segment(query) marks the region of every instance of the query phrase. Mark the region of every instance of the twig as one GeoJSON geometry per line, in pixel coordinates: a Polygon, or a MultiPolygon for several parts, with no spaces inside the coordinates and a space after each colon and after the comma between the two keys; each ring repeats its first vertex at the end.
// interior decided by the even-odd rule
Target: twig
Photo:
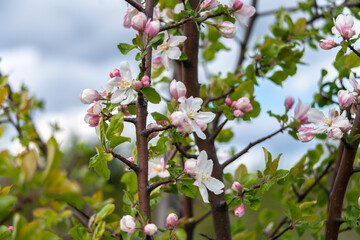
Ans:
{"type": "Polygon", "coordinates": [[[215,239],[210,237],[202,233],[199,233],[200,235],[209,240],[217,240],[215,239]]]}
{"type": "Polygon", "coordinates": [[[184,157],[189,158],[196,158],[199,156],[197,155],[188,153],[185,151],[184,150],[180,144],[180,143],[177,142],[174,144],[176,148],[184,157]]]}
{"type": "Polygon", "coordinates": [[[294,192],[297,197],[298,199],[299,197],[299,193],[296,188],[294,184],[292,184],[292,188],[294,192]]]}
{"type": "Polygon", "coordinates": [[[212,133],[212,135],[208,138],[212,141],[215,140],[215,139],[223,128],[228,121],[228,119],[224,120],[217,128],[216,131],[212,133]]]}
{"type": "Polygon", "coordinates": [[[145,10],[140,4],[133,0],[124,0],[127,2],[139,11],[141,12],[145,12],[145,10]]]}
{"type": "Polygon", "coordinates": [[[278,234],[268,240],[273,240],[277,239],[282,235],[289,230],[292,230],[294,227],[295,226],[291,223],[288,227],[283,230],[278,234]]]}
{"type": "Polygon", "coordinates": [[[208,211],[201,216],[197,219],[192,222],[191,224],[194,226],[195,226],[202,221],[211,214],[211,210],[208,211]]]}
{"type": "Polygon", "coordinates": [[[151,134],[151,133],[156,132],[167,130],[175,126],[171,125],[168,125],[164,127],[156,127],[148,129],[143,130],[141,134],[142,136],[147,137],[151,134]]]}
{"type": "Polygon", "coordinates": [[[216,97],[208,97],[204,102],[203,106],[206,107],[207,107],[210,102],[218,100],[224,98],[233,92],[234,92],[235,88],[230,89],[228,92],[227,92],[220,95],[216,97]]]}
{"type": "Polygon", "coordinates": [[[250,142],[247,147],[246,147],[242,150],[231,157],[222,164],[222,169],[223,169],[228,165],[244,154],[250,149],[254,146],[270,138],[286,129],[288,127],[281,127],[281,128],[273,133],[266,136],[254,142],[250,142]]]}
{"type": "Polygon", "coordinates": [[[126,122],[130,122],[131,123],[136,124],[136,118],[124,118],[122,119],[126,122]]]}
{"type": "Polygon", "coordinates": [[[69,205],[68,207],[67,205],[67,209],[71,211],[73,216],[85,227],[89,229],[88,223],[89,219],[90,218],[87,218],[81,213],[76,209],[69,205]]]}
{"type": "Polygon", "coordinates": [[[360,167],[357,167],[353,168],[352,174],[353,173],[355,173],[360,172],[360,167]]]}
{"type": "Polygon", "coordinates": [[[148,190],[151,192],[152,191],[156,188],[164,184],[170,183],[176,181],[176,177],[175,179],[173,178],[169,179],[167,179],[158,181],[148,186],[148,190]]]}
{"type": "Polygon", "coordinates": [[[360,52],[359,52],[351,45],[348,46],[352,51],[353,52],[359,57],[360,57],[360,52]]]}
{"type": "Polygon", "coordinates": [[[124,157],[119,154],[115,153],[116,152],[111,152],[113,156],[121,161],[134,171],[137,173],[139,170],[138,164],[137,166],[135,163],[131,162],[124,157]]]}

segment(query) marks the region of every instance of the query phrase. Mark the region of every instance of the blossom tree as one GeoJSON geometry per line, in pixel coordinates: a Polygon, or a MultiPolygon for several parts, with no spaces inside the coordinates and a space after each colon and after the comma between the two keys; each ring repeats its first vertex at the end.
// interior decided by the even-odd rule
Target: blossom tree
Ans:
{"type": "Polygon", "coordinates": [[[297,9],[283,9],[261,13],[257,11],[258,1],[254,0],[248,5],[239,0],[231,1],[225,4],[215,0],[200,1],[152,0],[140,1],[126,0],[128,6],[123,24],[125,28],[133,29],[134,37],[131,43],[119,43],[118,48],[123,55],[135,50],[138,66],[130,66],[128,61],[119,62],[119,68],[110,70],[108,80],[99,85],[98,90],[86,88],[80,95],[80,101],[88,106],[84,119],[100,139],[95,154],[89,160],[89,168],[96,172],[96,179],[109,180],[116,167],[112,163],[117,160],[124,164],[124,172],[121,178],[123,199],[119,202],[104,198],[101,189],[89,197],[81,184],[82,178],[74,179],[60,168],[61,154],[54,136],[47,141],[42,140],[36,130],[30,113],[42,104],[29,96],[25,88],[17,92],[12,91],[6,76],[1,77],[0,86],[1,122],[15,127],[24,150],[15,157],[6,151],[0,153],[0,171],[12,179],[12,184],[0,189],[0,238],[5,239],[26,239],[32,234],[48,239],[58,239],[62,228],[71,228],[65,232],[75,239],[197,239],[196,227],[208,216],[212,216],[212,236],[200,233],[206,239],[292,239],[294,234],[299,238],[338,239],[339,234],[353,229],[359,232],[358,221],[360,215],[357,152],[360,140],[359,86],[355,68],[360,67],[360,54],[354,47],[357,39],[353,16],[358,17],[359,1],[346,1],[339,6],[333,0],[320,7],[316,1],[300,1],[297,9]],[[334,49],[334,66],[338,74],[332,81],[323,68],[318,90],[311,105],[298,100],[292,115],[295,100],[291,95],[284,98],[284,113],[278,114],[268,111],[269,117],[278,120],[279,129],[259,139],[248,139],[247,135],[241,136],[250,142],[247,146],[237,152],[230,150],[227,159],[220,159],[218,151],[219,143],[229,142],[237,132],[234,126],[252,121],[262,111],[255,93],[255,86],[265,79],[279,86],[291,76],[302,73],[297,71],[305,50],[319,46],[319,56],[322,51],[334,49]],[[287,133],[300,142],[318,141],[316,148],[308,150],[291,169],[278,169],[281,154],[274,159],[269,151],[263,147],[265,164],[264,169],[251,174],[242,163],[232,170],[227,166],[235,166],[238,160],[254,147],[280,133],[287,133]],[[205,82],[199,80],[199,62],[209,63],[215,59],[220,51],[229,50],[222,42],[222,38],[238,38],[237,28],[243,28],[244,33],[239,44],[241,48],[234,71],[224,74],[211,72],[205,82]],[[276,15],[275,24],[271,26],[271,33],[252,46],[249,41],[256,19],[267,15],[276,15]],[[153,211],[166,193],[181,197],[181,208],[168,210],[168,215],[161,220],[153,211]],[[33,209],[30,222],[20,213],[34,189],[45,196],[38,202],[43,206],[33,209]],[[281,204],[281,217],[278,210],[260,207],[270,193],[274,193],[274,199],[281,204]],[[253,228],[246,225],[243,219],[250,209],[255,210],[259,220],[253,228]],[[133,140],[135,144],[131,156],[126,156],[116,147],[133,140]],[[193,208],[200,204],[209,206],[209,211],[197,217],[193,208]],[[135,133],[131,136],[125,136],[123,129],[132,125],[135,133]],[[354,14],[342,15],[344,7],[354,14]],[[169,91],[160,90],[164,83],[169,91]],[[322,112],[328,107],[328,117],[322,112]],[[327,41],[324,36],[336,39],[327,41]],[[157,111],[150,111],[154,105],[157,111]]]}

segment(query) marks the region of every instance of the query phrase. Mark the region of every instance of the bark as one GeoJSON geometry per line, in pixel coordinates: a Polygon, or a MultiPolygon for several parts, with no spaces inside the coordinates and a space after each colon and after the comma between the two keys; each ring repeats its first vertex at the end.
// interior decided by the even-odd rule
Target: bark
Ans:
{"type": "MultiPolygon", "coordinates": [[[[354,160],[359,146],[360,138],[352,143],[348,144],[344,143],[344,147],[343,152],[339,150],[338,154],[342,154],[340,163],[332,189],[330,195],[329,201],[328,216],[326,228],[325,240],[333,240],[338,239],[339,229],[343,221],[341,217],[342,208],[347,186],[353,171],[353,166],[354,160]]],[[[353,127],[350,134],[351,137],[360,134],[360,112],[358,112],[354,121],[353,127]]]]}
{"type": "MultiPolygon", "coordinates": [[[[185,24],[184,29],[185,35],[187,39],[184,44],[184,51],[188,57],[187,61],[183,62],[183,81],[187,89],[187,97],[191,96],[198,97],[199,95],[198,68],[198,66],[199,33],[196,24],[193,22],[189,22],[185,24]]],[[[231,238],[230,222],[228,212],[228,207],[224,198],[224,193],[216,195],[209,191],[209,195],[212,211],[214,229],[217,240],[230,240],[231,238]]],[[[196,143],[200,151],[204,150],[207,152],[209,159],[213,159],[214,165],[212,176],[223,182],[223,176],[222,169],[218,161],[214,141],[208,140],[209,134],[206,130],[207,140],[201,140],[195,135],[196,143]]],[[[190,5],[194,10],[198,5],[200,0],[190,0],[190,5]]]]}

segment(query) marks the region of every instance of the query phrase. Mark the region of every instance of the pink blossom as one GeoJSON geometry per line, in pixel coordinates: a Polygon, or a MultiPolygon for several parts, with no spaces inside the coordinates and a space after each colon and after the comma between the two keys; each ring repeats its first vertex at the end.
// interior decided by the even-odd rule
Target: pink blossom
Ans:
{"type": "Polygon", "coordinates": [[[245,18],[248,18],[254,15],[256,11],[256,10],[253,6],[249,5],[244,5],[242,1],[238,0],[232,0],[230,1],[234,4],[232,6],[235,11],[233,12],[234,16],[239,23],[245,26],[247,26],[247,24],[241,19],[245,18]]]}
{"type": "Polygon", "coordinates": [[[239,0],[237,0],[233,2],[232,9],[235,11],[240,10],[243,6],[243,2],[239,0]]]}
{"type": "MultiPolygon", "coordinates": [[[[134,163],[135,158],[134,157],[134,156],[128,158],[127,159],[129,162],[134,163]]],[[[127,166],[125,170],[128,171],[130,171],[131,170],[129,166],[127,166]]]]}
{"type": "Polygon", "coordinates": [[[166,164],[164,158],[161,158],[159,162],[159,160],[149,161],[148,175],[148,179],[151,179],[157,176],[158,176],[161,178],[165,178],[170,176],[170,174],[167,170],[167,168],[170,166],[166,164]]]}
{"type": "Polygon", "coordinates": [[[329,50],[339,45],[340,44],[338,44],[332,40],[323,40],[325,39],[321,40],[320,44],[319,45],[322,49],[327,50],[329,50]]]}
{"type": "Polygon", "coordinates": [[[157,20],[151,21],[151,19],[149,19],[146,25],[146,31],[145,31],[148,37],[151,38],[155,37],[159,32],[160,30],[160,21],[157,20]]]}
{"type": "Polygon", "coordinates": [[[297,137],[298,135],[299,140],[301,140],[303,142],[308,142],[312,140],[315,136],[316,134],[314,133],[314,129],[309,127],[300,127],[298,130],[297,137]]]}
{"type": "Polygon", "coordinates": [[[175,227],[178,221],[178,217],[175,213],[171,213],[167,216],[166,221],[166,223],[168,228],[171,228],[175,227]]]}
{"type": "Polygon", "coordinates": [[[171,95],[177,100],[181,97],[185,97],[187,91],[185,85],[180,81],[176,81],[175,79],[171,81],[169,89],[171,95]]]}
{"type": "Polygon", "coordinates": [[[286,110],[286,112],[290,110],[294,104],[294,100],[295,101],[293,97],[289,95],[288,95],[285,100],[285,103],[284,103],[286,110]]]}
{"type": "Polygon", "coordinates": [[[155,71],[161,68],[162,66],[161,62],[161,58],[160,56],[155,58],[152,60],[152,67],[154,71],[155,69],[155,71]]]}
{"type": "Polygon", "coordinates": [[[187,116],[186,113],[185,113],[181,111],[176,111],[172,113],[170,117],[171,117],[171,124],[175,126],[177,132],[185,133],[189,133],[192,132],[192,126],[189,121],[187,116]]]}
{"type": "Polygon", "coordinates": [[[197,160],[192,158],[191,158],[187,160],[186,159],[184,166],[184,171],[190,175],[194,175],[195,173],[196,168],[197,164],[197,160]]]}
{"type": "Polygon", "coordinates": [[[360,196],[358,199],[358,205],[360,208],[360,196]]]}
{"type": "Polygon", "coordinates": [[[237,194],[242,192],[243,187],[242,186],[240,183],[241,182],[235,181],[234,181],[231,187],[231,189],[235,192],[233,193],[237,193],[237,194]]]}
{"type": "Polygon", "coordinates": [[[95,101],[89,105],[87,112],[90,114],[99,115],[102,111],[102,106],[99,102],[95,101]]]}
{"type": "Polygon", "coordinates": [[[150,87],[150,80],[148,76],[146,75],[144,75],[141,80],[141,84],[142,83],[144,87],[150,87]]]}
{"type": "Polygon", "coordinates": [[[225,103],[227,106],[231,106],[232,102],[233,101],[229,98],[227,98],[225,99],[225,103]]]}
{"type": "Polygon", "coordinates": [[[206,10],[210,10],[215,8],[220,4],[215,0],[206,0],[202,2],[201,5],[201,10],[205,11],[206,10]]]}
{"type": "Polygon", "coordinates": [[[140,91],[143,87],[143,83],[140,81],[133,81],[132,84],[132,88],[136,91],[140,91]]]}
{"type": "Polygon", "coordinates": [[[241,110],[237,109],[233,111],[234,116],[237,117],[243,117],[244,115],[244,114],[241,110]]]}
{"type": "Polygon", "coordinates": [[[233,38],[235,35],[237,31],[237,27],[232,23],[228,21],[225,21],[217,24],[217,28],[219,32],[223,37],[228,38],[233,38]]]}
{"type": "Polygon", "coordinates": [[[101,96],[98,91],[97,91],[93,89],[85,89],[79,97],[81,102],[85,104],[89,104],[100,99],[101,97],[101,96]]]}
{"type": "Polygon", "coordinates": [[[247,104],[249,105],[244,109],[244,112],[248,113],[252,111],[253,109],[253,107],[251,103],[247,104]]]}
{"type": "Polygon", "coordinates": [[[245,111],[246,107],[247,109],[249,104],[250,104],[250,100],[246,97],[241,97],[243,98],[238,99],[235,104],[235,108],[237,109],[241,109],[239,110],[245,111]]]}
{"type": "Polygon", "coordinates": [[[131,21],[134,16],[139,12],[137,9],[130,5],[129,5],[126,13],[124,17],[124,20],[123,24],[125,28],[130,28],[131,26],[131,21]]]}
{"type": "Polygon", "coordinates": [[[119,77],[120,77],[120,70],[116,68],[113,69],[113,70],[109,72],[109,74],[110,78],[119,77]]]}
{"type": "Polygon", "coordinates": [[[355,35],[355,30],[352,29],[354,22],[353,17],[350,15],[345,15],[341,14],[337,16],[336,20],[334,19],[333,18],[334,24],[335,25],[332,29],[332,33],[335,34],[342,36],[345,39],[349,39],[355,35]]]}
{"type": "Polygon", "coordinates": [[[156,234],[158,229],[157,230],[157,226],[154,224],[150,223],[146,225],[145,225],[144,229],[144,233],[149,236],[152,236],[156,234]]]}
{"type": "Polygon", "coordinates": [[[136,224],[135,220],[132,216],[128,215],[126,215],[122,217],[120,221],[120,227],[122,231],[126,232],[130,235],[133,234],[136,228],[136,224]]]}
{"type": "Polygon", "coordinates": [[[238,206],[237,208],[235,208],[234,212],[235,216],[239,217],[239,218],[245,215],[245,209],[243,205],[238,206]]]}
{"type": "Polygon", "coordinates": [[[307,114],[307,113],[311,107],[309,104],[302,104],[301,100],[300,99],[295,109],[294,120],[301,123],[301,124],[305,124],[308,123],[307,114]]]}
{"type": "Polygon", "coordinates": [[[100,119],[100,115],[96,114],[91,114],[89,113],[85,115],[84,121],[88,124],[89,124],[90,127],[94,127],[98,126],[100,119]]]}
{"type": "Polygon", "coordinates": [[[144,31],[146,27],[147,22],[147,18],[145,14],[142,12],[138,12],[131,20],[131,24],[132,28],[133,28],[138,31],[144,31]]]}
{"type": "Polygon", "coordinates": [[[9,226],[8,229],[10,232],[13,232],[13,226],[9,226]]]}
{"type": "Polygon", "coordinates": [[[350,93],[349,91],[345,90],[339,90],[338,93],[338,99],[339,105],[341,110],[343,110],[350,106],[354,101],[357,94],[355,93],[350,93]]]}

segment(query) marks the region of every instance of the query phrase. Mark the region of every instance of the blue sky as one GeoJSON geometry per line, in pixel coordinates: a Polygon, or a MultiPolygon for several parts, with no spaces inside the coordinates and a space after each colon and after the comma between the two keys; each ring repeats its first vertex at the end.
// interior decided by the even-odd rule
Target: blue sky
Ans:
{"type": "MultiPolygon", "coordinates": [[[[94,130],[88,127],[83,120],[87,107],[80,102],[78,96],[85,88],[101,89],[108,78],[108,72],[119,65],[120,61],[127,60],[133,64],[133,76],[137,73],[133,55],[123,56],[117,49],[117,44],[121,42],[129,42],[136,32],[122,27],[123,18],[126,10],[125,0],[67,0],[57,1],[35,0],[13,0],[9,1],[0,1],[0,27],[1,31],[0,46],[0,68],[3,73],[9,74],[12,85],[16,87],[25,82],[31,91],[46,102],[45,111],[36,114],[37,125],[43,136],[49,136],[50,132],[49,123],[57,121],[64,130],[57,135],[61,143],[65,146],[70,133],[78,133],[83,140],[96,137],[94,130]]],[[[261,86],[256,89],[256,97],[262,104],[263,111],[260,117],[251,124],[243,124],[237,128],[236,138],[229,144],[240,149],[249,142],[268,134],[278,129],[276,122],[268,118],[266,111],[271,109],[273,112],[280,113],[284,112],[283,101],[289,93],[297,99],[301,98],[303,102],[310,102],[313,94],[316,90],[321,68],[328,67],[336,53],[336,49],[332,51],[306,52],[303,61],[307,64],[300,67],[297,75],[288,79],[283,87],[279,87],[266,80],[260,80],[261,86]]],[[[301,156],[308,147],[314,146],[314,143],[301,144],[284,134],[262,145],[275,155],[284,152],[282,166],[288,167],[301,156]]],[[[208,68],[218,72],[234,71],[235,61],[228,62],[228,59],[236,59],[239,49],[233,40],[224,40],[226,45],[234,49],[229,52],[222,52],[216,62],[210,64],[208,68]]],[[[261,168],[263,164],[262,149],[258,146],[241,160],[247,163],[251,169],[261,168]]],[[[260,39],[264,34],[269,32],[268,23],[272,21],[272,17],[262,17],[257,22],[250,43],[260,39]]],[[[258,12],[279,8],[281,6],[294,6],[296,1],[274,0],[260,0],[258,12]]],[[[225,150],[222,145],[220,157],[226,158],[225,150]]],[[[239,38],[243,29],[239,26],[239,38]]],[[[200,77],[204,79],[204,74],[200,70],[200,77]]],[[[0,139],[0,146],[4,145],[4,141],[0,139]]]]}

